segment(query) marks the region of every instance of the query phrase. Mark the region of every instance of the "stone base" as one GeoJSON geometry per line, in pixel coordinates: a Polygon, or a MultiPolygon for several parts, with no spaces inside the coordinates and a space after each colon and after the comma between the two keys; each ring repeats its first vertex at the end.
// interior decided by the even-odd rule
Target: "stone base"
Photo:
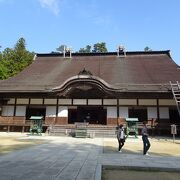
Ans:
{"type": "Polygon", "coordinates": [[[118,125],[122,124],[125,125],[126,123],[126,119],[124,118],[118,118],[118,125]]]}
{"type": "Polygon", "coordinates": [[[56,117],[46,117],[45,120],[45,124],[47,125],[51,125],[55,124],[56,120],[56,117]]]}
{"type": "Polygon", "coordinates": [[[68,123],[68,117],[57,117],[56,119],[56,123],[54,124],[59,125],[67,125],[68,123]]]}
{"type": "Polygon", "coordinates": [[[107,118],[107,125],[117,125],[117,118],[107,118]]]}

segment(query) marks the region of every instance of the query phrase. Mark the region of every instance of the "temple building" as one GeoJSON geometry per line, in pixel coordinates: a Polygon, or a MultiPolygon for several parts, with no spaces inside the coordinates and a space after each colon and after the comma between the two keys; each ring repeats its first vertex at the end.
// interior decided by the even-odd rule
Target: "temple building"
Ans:
{"type": "Polygon", "coordinates": [[[69,52],[63,53],[36,54],[33,63],[17,75],[6,80],[0,81],[0,130],[17,131],[27,131],[30,125],[29,120],[31,116],[43,116],[43,127],[46,128],[51,125],[56,126],[72,126],[77,122],[86,122],[91,126],[105,127],[116,126],[122,119],[131,118],[138,118],[139,122],[155,119],[157,123],[163,127],[173,124],[180,124],[180,118],[178,112],[178,102],[174,99],[172,89],[170,82],[177,84],[177,88],[180,81],[180,67],[172,59],[170,55],[170,51],[143,51],[127,52],[123,51],[103,53],[73,53],[69,52]]]}

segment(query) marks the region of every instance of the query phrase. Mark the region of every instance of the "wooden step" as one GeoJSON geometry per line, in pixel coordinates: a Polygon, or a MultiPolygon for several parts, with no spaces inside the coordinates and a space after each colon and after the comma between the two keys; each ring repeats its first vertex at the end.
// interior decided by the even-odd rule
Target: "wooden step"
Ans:
{"type": "Polygon", "coordinates": [[[175,96],[180,96],[180,93],[174,93],[175,96]]]}
{"type": "Polygon", "coordinates": [[[174,92],[180,92],[180,90],[178,89],[174,90],[172,91],[174,92]]]}

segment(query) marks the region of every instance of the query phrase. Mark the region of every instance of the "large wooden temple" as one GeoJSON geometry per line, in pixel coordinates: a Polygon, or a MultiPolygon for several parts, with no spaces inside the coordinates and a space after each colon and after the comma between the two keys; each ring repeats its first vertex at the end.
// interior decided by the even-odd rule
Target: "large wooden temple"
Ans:
{"type": "Polygon", "coordinates": [[[177,105],[173,97],[172,89],[170,85],[170,80],[172,83],[180,81],[180,68],[172,59],[169,51],[140,51],[130,52],[118,51],[120,52],[98,53],[64,53],[37,54],[32,64],[17,75],[6,80],[0,81],[0,130],[15,131],[28,131],[30,124],[29,120],[31,116],[43,116],[43,124],[44,128],[50,126],[72,126],[76,122],[88,122],[90,126],[106,127],[115,126],[123,119],[130,118],[138,118],[139,122],[156,119],[159,127],[170,127],[170,124],[180,124],[180,119],[177,108],[177,105]]]}

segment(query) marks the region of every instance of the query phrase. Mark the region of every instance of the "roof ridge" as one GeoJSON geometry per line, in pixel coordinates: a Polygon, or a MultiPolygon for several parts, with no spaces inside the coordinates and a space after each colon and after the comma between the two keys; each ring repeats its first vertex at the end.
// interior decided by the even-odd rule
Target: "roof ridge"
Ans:
{"type": "MultiPolygon", "coordinates": [[[[146,54],[150,55],[154,54],[152,55],[157,54],[168,54],[166,55],[170,56],[170,50],[160,50],[158,51],[126,51],[126,55],[146,55],[146,54]]],[[[117,52],[100,52],[96,53],[92,52],[88,53],[80,53],[76,52],[71,54],[73,55],[71,56],[104,56],[113,55],[117,55],[117,52]]],[[[53,57],[51,56],[56,57],[63,57],[63,53],[55,52],[56,53],[52,52],[54,53],[38,53],[36,54],[38,58],[39,57],[53,57]]],[[[123,51],[122,53],[119,54],[122,55],[123,55],[123,51]]]]}

